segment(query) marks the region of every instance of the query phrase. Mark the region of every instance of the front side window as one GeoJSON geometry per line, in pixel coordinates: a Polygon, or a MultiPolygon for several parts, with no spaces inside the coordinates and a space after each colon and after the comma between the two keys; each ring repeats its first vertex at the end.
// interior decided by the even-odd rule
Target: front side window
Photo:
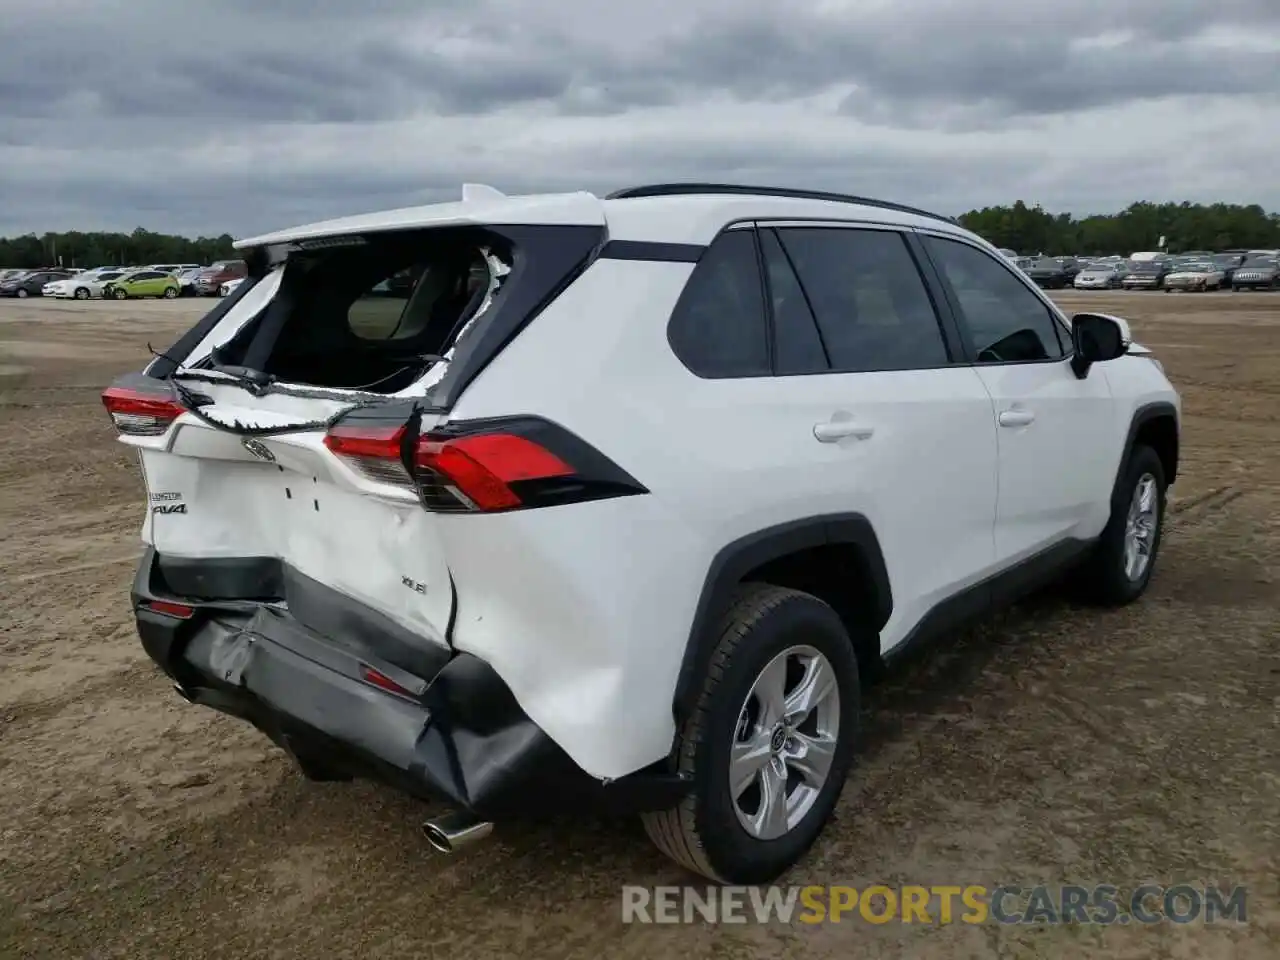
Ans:
{"type": "Polygon", "coordinates": [[[707,249],[695,267],[675,306],[668,328],[668,339],[674,353],[696,376],[707,378],[739,378],[765,376],[771,373],[766,335],[765,307],[754,236],[750,230],[731,230],[720,235],[707,249]]]}
{"type": "Polygon", "coordinates": [[[935,308],[905,238],[896,231],[826,227],[788,227],[777,231],[812,308],[833,372],[862,372],[933,368],[947,365],[950,359],[935,308]]]}
{"type": "Polygon", "coordinates": [[[1044,302],[1010,271],[989,254],[967,243],[933,236],[924,236],[924,241],[939,270],[952,289],[960,309],[965,333],[980,363],[1000,363],[1059,360],[1065,355],[1057,322],[1044,302]]]}

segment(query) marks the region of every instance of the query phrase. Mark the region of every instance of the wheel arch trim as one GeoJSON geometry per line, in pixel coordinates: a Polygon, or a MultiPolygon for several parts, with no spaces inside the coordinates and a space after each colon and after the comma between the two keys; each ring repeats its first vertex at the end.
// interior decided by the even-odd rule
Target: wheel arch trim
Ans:
{"type": "Polygon", "coordinates": [[[1159,419],[1168,419],[1173,423],[1177,440],[1173,461],[1174,470],[1165,479],[1167,485],[1172,485],[1176,478],[1180,449],[1180,423],[1178,409],[1171,401],[1163,400],[1146,403],[1137,407],[1132,415],[1125,440],[1120,452],[1120,456],[1113,482],[1113,491],[1117,488],[1135,446],[1139,432],[1146,424],[1159,419]]]}
{"type": "Polygon", "coordinates": [[[691,713],[698,694],[698,682],[712,654],[717,638],[712,632],[712,621],[724,609],[737,586],[749,572],[764,564],[801,551],[827,545],[848,545],[857,548],[866,569],[875,604],[873,625],[878,632],[888,620],[893,607],[891,586],[883,553],[872,523],[861,513],[840,513],[799,519],[768,527],[740,537],[719,550],[710,562],[698,600],[681,663],[673,699],[673,712],[678,728],[691,713]]]}

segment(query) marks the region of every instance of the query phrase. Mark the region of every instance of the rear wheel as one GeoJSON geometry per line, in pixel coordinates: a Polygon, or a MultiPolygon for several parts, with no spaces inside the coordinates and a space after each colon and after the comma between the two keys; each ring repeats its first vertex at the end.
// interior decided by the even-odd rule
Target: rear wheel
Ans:
{"type": "Polygon", "coordinates": [[[29,292],[25,288],[19,287],[16,294],[18,298],[26,299],[29,295],[29,292]]]}
{"type": "Polygon", "coordinates": [[[809,594],[766,584],[745,584],[718,626],[718,638],[693,712],[678,736],[674,762],[693,784],[690,794],[675,808],[643,815],[647,834],[664,853],[690,870],[720,882],[751,884],[773,880],[800,859],[818,837],[833,810],[853,761],[859,701],[859,677],[852,644],[837,614],[826,604],[809,594]]]}
{"type": "Polygon", "coordinates": [[[1149,446],[1137,446],[1132,451],[1123,473],[1113,493],[1110,519],[1099,540],[1093,554],[1081,571],[1086,598],[1102,605],[1119,606],[1133,602],[1145,592],[1150,581],[1161,541],[1167,494],[1166,479],[1161,458],[1149,446]]]}

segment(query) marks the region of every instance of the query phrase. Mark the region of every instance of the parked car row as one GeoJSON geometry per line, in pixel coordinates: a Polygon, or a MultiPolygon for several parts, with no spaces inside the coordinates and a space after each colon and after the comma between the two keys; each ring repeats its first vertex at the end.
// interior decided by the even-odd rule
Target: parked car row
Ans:
{"type": "Polygon", "coordinates": [[[1013,251],[1002,249],[1002,253],[1043,289],[1060,289],[1071,287],[1080,290],[1115,289],[1181,291],[1241,290],[1254,289],[1280,290],[1280,250],[1191,251],[1176,255],[1159,252],[1136,252],[1125,258],[1117,255],[1094,258],[1066,256],[1019,256],[1013,251]]]}
{"type": "Polygon", "coordinates": [[[207,266],[196,264],[155,264],[139,267],[105,266],[78,270],[59,268],[31,270],[10,270],[0,272],[0,297],[50,297],[82,300],[95,299],[124,299],[150,297],[172,299],[182,296],[226,296],[229,284],[236,284],[247,275],[247,266],[243,260],[222,260],[207,266]]]}

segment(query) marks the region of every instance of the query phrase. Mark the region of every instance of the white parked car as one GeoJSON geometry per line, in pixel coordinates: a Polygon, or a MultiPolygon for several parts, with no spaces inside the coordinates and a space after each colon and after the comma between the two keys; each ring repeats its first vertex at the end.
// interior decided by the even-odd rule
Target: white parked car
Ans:
{"type": "Polygon", "coordinates": [[[722,882],[765,883],[802,857],[828,821],[859,747],[860,674],[1057,576],[1071,575],[1095,602],[1127,605],[1147,590],[1160,545],[1167,490],[1178,474],[1181,401],[1160,366],[1118,318],[1088,312],[1069,318],[993,247],[948,219],[891,203],[803,191],[678,184],[626,190],[602,199],[587,193],[508,198],[489,188],[464,188],[464,200],[306,225],[242,241],[250,278],[141,372],[119,379],[102,398],[122,441],[139,452],[147,489],[144,554],[131,594],[142,644],[185,699],[247,719],[283,746],[310,778],[376,777],[418,796],[444,796],[457,812],[424,825],[432,844],[447,851],[529,811],[605,808],[640,812],[655,843],[683,866],[722,882]]]}
{"type": "Polygon", "coordinates": [[[1216,264],[1210,261],[1204,261],[1180,265],[1165,277],[1163,288],[1166,293],[1177,290],[1202,292],[1221,289],[1225,279],[1225,272],[1216,264]]]}
{"type": "Polygon", "coordinates": [[[105,284],[122,276],[131,271],[123,269],[109,269],[88,271],[59,283],[54,295],[61,298],[71,298],[79,300],[98,299],[102,297],[105,284]]]}
{"type": "Polygon", "coordinates": [[[1120,263],[1102,263],[1096,262],[1090,264],[1076,274],[1073,283],[1074,289],[1110,289],[1119,287],[1122,282],[1124,265],[1120,263]]]}
{"type": "Polygon", "coordinates": [[[154,264],[139,268],[151,271],[159,271],[176,275],[190,269],[197,269],[201,265],[195,264],[177,264],[169,263],[167,264],[154,264]]]}
{"type": "Polygon", "coordinates": [[[244,282],[244,278],[237,278],[222,283],[219,287],[218,292],[218,296],[225,297],[233,292],[244,282]]]}

